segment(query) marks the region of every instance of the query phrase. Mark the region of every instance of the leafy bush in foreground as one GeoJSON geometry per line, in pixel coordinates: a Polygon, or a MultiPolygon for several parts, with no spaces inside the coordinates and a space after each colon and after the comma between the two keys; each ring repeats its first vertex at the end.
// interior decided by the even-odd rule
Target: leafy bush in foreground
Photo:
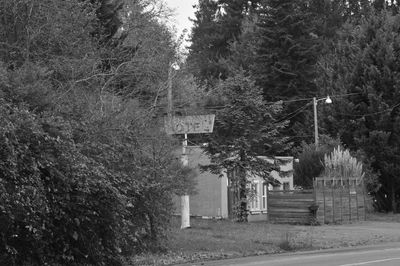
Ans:
{"type": "Polygon", "coordinates": [[[53,265],[57,263],[64,265],[120,265],[123,257],[138,252],[162,248],[162,237],[172,213],[172,197],[174,193],[178,194],[190,187],[192,171],[181,167],[180,162],[170,155],[173,143],[165,139],[161,142],[155,141],[157,136],[149,137],[137,142],[127,139],[123,140],[121,136],[103,134],[100,141],[101,126],[96,129],[92,126],[79,141],[75,142],[77,126],[73,127],[63,119],[46,114],[34,115],[24,108],[11,105],[2,100],[0,106],[0,265],[53,265]]]}
{"type": "Polygon", "coordinates": [[[76,262],[113,265],[117,264],[118,252],[118,214],[123,202],[119,193],[107,180],[103,167],[78,152],[71,139],[71,132],[63,122],[53,117],[39,117],[31,114],[23,108],[16,108],[2,102],[0,108],[0,236],[0,264],[5,265],[23,265],[27,263],[35,265],[44,265],[56,262],[72,265],[76,262]]]}

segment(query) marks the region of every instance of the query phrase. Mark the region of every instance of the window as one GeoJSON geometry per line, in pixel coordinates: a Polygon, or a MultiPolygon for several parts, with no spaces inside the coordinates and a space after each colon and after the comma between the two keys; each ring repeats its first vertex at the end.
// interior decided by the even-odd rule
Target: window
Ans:
{"type": "Polygon", "coordinates": [[[253,180],[251,184],[251,191],[252,195],[250,203],[250,211],[255,212],[266,211],[267,209],[267,202],[268,184],[265,183],[260,180],[253,180]]]}
{"type": "Polygon", "coordinates": [[[267,197],[268,189],[268,185],[267,183],[263,183],[262,188],[262,204],[261,208],[264,210],[267,210],[267,197]]]}
{"type": "Polygon", "coordinates": [[[283,182],[283,190],[285,191],[290,190],[290,183],[288,182],[283,182]]]}
{"type": "Polygon", "coordinates": [[[250,209],[256,211],[260,209],[259,202],[259,182],[257,181],[253,181],[251,185],[251,191],[252,197],[250,209]]]}

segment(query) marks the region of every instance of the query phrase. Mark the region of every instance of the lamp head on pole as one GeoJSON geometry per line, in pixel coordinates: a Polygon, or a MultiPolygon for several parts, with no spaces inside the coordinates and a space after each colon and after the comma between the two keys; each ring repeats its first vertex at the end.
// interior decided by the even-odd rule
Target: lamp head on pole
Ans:
{"type": "Polygon", "coordinates": [[[325,103],[330,104],[332,103],[332,100],[329,95],[326,97],[325,103]]]}

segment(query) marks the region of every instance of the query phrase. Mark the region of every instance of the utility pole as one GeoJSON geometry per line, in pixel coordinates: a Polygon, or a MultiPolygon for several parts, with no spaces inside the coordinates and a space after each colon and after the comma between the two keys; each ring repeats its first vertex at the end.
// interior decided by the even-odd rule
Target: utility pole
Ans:
{"type": "MultiPolygon", "coordinates": [[[[181,196],[181,229],[189,228],[190,226],[190,206],[189,195],[186,194],[181,196]]],[[[167,119],[170,127],[172,128],[173,120],[173,105],[172,82],[172,65],[169,69],[168,76],[167,100],[168,101],[167,110],[167,119]]],[[[183,165],[184,166],[188,166],[188,158],[186,150],[187,146],[187,134],[184,134],[185,139],[184,139],[182,148],[182,152],[181,161],[183,165]]]]}
{"type": "MultiPolygon", "coordinates": [[[[185,194],[181,196],[181,229],[189,228],[190,226],[190,202],[189,195],[185,194]]],[[[187,150],[186,150],[188,142],[187,141],[187,134],[184,134],[184,139],[182,149],[182,155],[181,160],[184,167],[188,166],[188,159],[187,150]]]]}
{"type": "Polygon", "coordinates": [[[314,119],[314,129],[315,145],[316,149],[317,149],[319,144],[318,131],[318,127],[317,110],[317,101],[316,97],[313,97],[313,103],[314,119]]]}
{"type": "Polygon", "coordinates": [[[325,103],[330,104],[332,103],[332,100],[329,95],[327,97],[318,99],[315,97],[313,97],[313,103],[314,121],[314,129],[315,145],[317,150],[318,148],[319,143],[318,128],[318,122],[317,111],[317,107],[318,101],[326,100],[325,101],[325,103]]]}

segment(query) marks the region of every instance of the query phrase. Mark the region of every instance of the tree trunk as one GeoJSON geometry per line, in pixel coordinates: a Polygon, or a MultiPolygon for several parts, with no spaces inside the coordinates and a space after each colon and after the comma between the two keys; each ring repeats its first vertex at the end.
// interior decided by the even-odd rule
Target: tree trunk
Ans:
{"type": "Polygon", "coordinates": [[[246,175],[245,171],[241,170],[240,172],[239,170],[240,176],[240,200],[240,204],[238,216],[238,221],[241,222],[247,222],[248,220],[247,200],[247,194],[246,192],[247,188],[247,184],[246,175]]]}

